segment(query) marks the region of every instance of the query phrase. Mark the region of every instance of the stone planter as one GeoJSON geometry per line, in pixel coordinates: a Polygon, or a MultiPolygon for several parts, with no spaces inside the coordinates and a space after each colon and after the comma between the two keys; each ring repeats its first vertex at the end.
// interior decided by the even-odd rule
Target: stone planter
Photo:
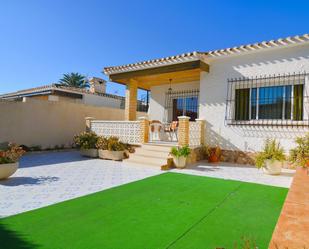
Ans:
{"type": "Polygon", "coordinates": [[[104,159],[108,159],[117,161],[122,160],[123,160],[125,156],[124,153],[126,151],[115,151],[103,150],[99,150],[99,158],[104,159]]]}
{"type": "Polygon", "coordinates": [[[181,169],[185,168],[186,164],[186,160],[187,158],[183,156],[177,157],[173,156],[173,161],[176,167],[180,169],[181,169]]]}
{"type": "Polygon", "coordinates": [[[0,180],[6,179],[12,175],[16,172],[19,166],[19,164],[17,161],[16,163],[0,164],[0,180]]]}
{"type": "Polygon", "coordinates": [[[98,157],[98,150],[96,149],[80,149],[80,154],[85,157],[96,158],[98,157]]]}
{"type": "Polygon", "coordinates": [[[282,170],[283,162],[279,161],[275,160],[277,161],[266,160],[265,162],[265,166],[263,167],[263,171],[265,174],[274,175],[280,175],[282,170]]]}

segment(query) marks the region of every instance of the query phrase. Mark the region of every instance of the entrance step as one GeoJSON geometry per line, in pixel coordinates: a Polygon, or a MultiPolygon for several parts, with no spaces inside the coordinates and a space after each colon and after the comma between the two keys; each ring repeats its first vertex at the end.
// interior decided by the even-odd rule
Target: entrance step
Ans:
{"type": "Polygon", "coordinates": [[[167,143],[162,144],[158,143],[147,143],[149,144],[144,144],[140,147],[135,149],[135,153],[130,154],[130,157],[124,161],[126,163],[143,166],[152,166],[161,168],[161,166],[168,164],[168,159],[171,158],[169,154],[171,148],[176,145],[171,143],[169,144],[165,144],[167,143]]]}

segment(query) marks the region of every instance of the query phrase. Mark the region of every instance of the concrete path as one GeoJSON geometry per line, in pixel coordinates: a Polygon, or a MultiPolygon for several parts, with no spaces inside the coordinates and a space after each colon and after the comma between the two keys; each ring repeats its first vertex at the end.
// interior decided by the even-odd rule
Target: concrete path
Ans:
{"type": "MultiPolygon", "coordinates": [[[[99,191],[148,177],[163,173],[160,169],[153,167],[148,167],[146,162],[145,167],[138,165],[126,164],[126,162],[118,162],[96,159],[87,159],[80,156],[78,152],[50,152],[44,153],[27,155],[22,158],[19,170],[8,180],[0,181],[0,217],[8,216],[42,207],[99,191]]],[[[209,164],[205,162],[200,162],[193,167],[181,170],[175,169],[170,171],[181,173],[236,180],[251,182],[276,186],[289,187],[291,183],[293,171],[286,171],[280,176],[271,176],[265,175],[260,171],[255,168],[221,163],[215,166],[209,164]]]]}

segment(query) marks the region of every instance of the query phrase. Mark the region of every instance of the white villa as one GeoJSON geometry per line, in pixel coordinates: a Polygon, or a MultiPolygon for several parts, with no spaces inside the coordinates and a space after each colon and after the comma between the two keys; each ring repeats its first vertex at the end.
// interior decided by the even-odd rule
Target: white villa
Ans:
{"type": "MultiPolygon", "coordinates": [[[[193,137],[198,138],[191,129],[199,129],[198,142],[191,145],[198,145],[205,142],[211,145],[218,145],[225,150],[251,152],[260,150],[266,138],[276,138],[287,151],[292,147],[295,137],[302,135],[308,131],[309,123],[308,97],[309,71],[309,34],[245,45],[236,47],[204,52],[194,52],[120,66],[105,67],[104,72],[111,81],[127,85],[126,98],[126,120],[136,122],[136,104],[137,88],[151,90],[150,104],[146,121],[147,131],[143,132],[141,142],[148,143],[151,137],[148,133],[148,125],[153,119],[164,124],[179,120],[178,141],[179,145],[190,144],[193,137]],[[194,125],[198,119],[200,126],[194,125]]],[[[164,136],[158,140],[175,140],[164,136]]],[[[106,133],[113,133],[112,129],[106,133]]],[[[127,132],[131,130],[124,128],[127,132]]],[[[160,132],[164,131],[163,127],[160,132]]],[[[93,127],[97,127],[95,123],[93,127]]]]}

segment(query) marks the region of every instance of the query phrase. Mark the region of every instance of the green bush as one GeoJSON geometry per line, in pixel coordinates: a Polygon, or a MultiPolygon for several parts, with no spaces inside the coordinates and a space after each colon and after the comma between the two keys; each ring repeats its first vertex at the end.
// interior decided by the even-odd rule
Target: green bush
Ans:
{"type": "Polygon", "coordinates": [[[106,137],[100,136],[97,141],[96,146],[97,149],[103,150],[107,150],[108,148],[108,139],[106,137]]]}
{"type": "Polygon", "coordinates": [[[276,140],[268,140],[270,139],[266,140],[263,150],[264,151],[259,152],[256,157],[256,167],[259,168],[265,167],[265,161],[267,160],[271,160],[272,162],[277,160],[280,161],[284,161],[285,159],[284,151],[282,147],[281,148],[280,143],[277,143],[276,140]]]}
{"type": "Polygon", "coordinates": [[[295,148],[290,150],[290,154],[289,159],[291,162],[297,166],[301,166],[303,167],[307,166],[307,163],[309,159],[309,134],[307,134],[307,135],[303,137],[299,137],[295,139],[295,141],[297,145],[295,148]]]}
{"type": "Polygon", "coordinates": [[[177,158],[182,157],[180,156],[188,157],[190,155],[191,151],[191,150],[188,146],[184,146],[182,147],[172,147],[170,153],[170,155],[175,156],[177,158]]]}
{"type": "Polygon", "coordinates": [[[74,138],[74,144],[78,147],[84,149],[94,149],[96,148],[96,144],[98,139],[98,136],[93,132],[83,132],[78,135],[75,135],[74,138]]]}
{"type": "Polygon", "coordinates": [[[118,137],[113,137],[113,136],[108,139],[108,150],[111,151],[124,151],[125,149],[125,144],[121,142],[120,142],[118,137]]]}

